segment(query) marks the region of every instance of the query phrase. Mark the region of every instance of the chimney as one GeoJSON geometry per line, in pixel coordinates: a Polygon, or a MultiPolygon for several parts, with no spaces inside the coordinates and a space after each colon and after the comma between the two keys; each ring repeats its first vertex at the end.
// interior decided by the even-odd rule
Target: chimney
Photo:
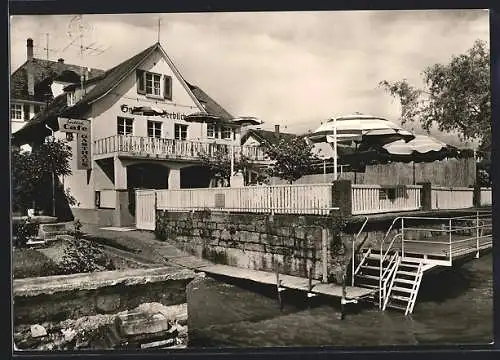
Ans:
{"type": "Polygon", "coordinates": [[[29,38],[27,40],[27,46],[26,44],[27,50],[27,60],[29,61],[33,59],[33,39],[29,38]]]}
{"type": "Polygon", "coordinates": [[[64,59],[63,58],[59,58],[58,61],[58,63],[64,64],[64,59]]]}
{"type": "Polygon", "coordinates": [[[278,134],[280,133],[280,125],[275,125],[275,133],[278,134]]]}

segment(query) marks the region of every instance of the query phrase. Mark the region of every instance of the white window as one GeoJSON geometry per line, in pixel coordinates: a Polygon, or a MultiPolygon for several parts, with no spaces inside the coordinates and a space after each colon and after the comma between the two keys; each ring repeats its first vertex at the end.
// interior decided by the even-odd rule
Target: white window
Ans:
{"type": "Polygon", "coordinates": [[[179,124],[175,124],[175,129],[174,127],[175,133],[175,139],[180,140],[186,140],[187,136],[187,130],[188,126],[187,125],[179,124]]]}
{"type": "Polygon", "coordinates": [[[133,119],[131,118],[118,117],[117,120],[117,131],[118,135],[132,135],[133,133],[133,119]]]}
{"type": "Polygon", "coordinates": [[[145,86],[146,94],[149,94],[147,95],[161,96],[161,75],[147,72],[145,74],[145,80],[146,88],[145,86]]]}
{"type": "Polygon", "coordinates": [[[11,117],[12,119],[21,120],[23,119],[23,109],[22,105],[18,104],[11,104],[11,117]]]}
{"type": "Polygon", "coordinates": [[[207,137],[210,138],[215,138],[216,128],[215,124],[207,124],[207,137]]]}
{"type": "Polygon", "coordinates": [[[223,127],[222,130],[222,139],[231,139],[232,132],[231,128],[225,127],[223,127]]]}
{"type": "Polygon", "coordinates": [[[161,136],[162,122],[154,121],[148,121],[147,124],[148,137],[161,138],[161,136]]]}
{"type": "Polygon", "coordinates": [[[137,85],[137,93],[139,94],[152,96],[169,100],[172,100],[172,79],[170,76],[144,71],[146,70],[136,69],[137,85]]]}

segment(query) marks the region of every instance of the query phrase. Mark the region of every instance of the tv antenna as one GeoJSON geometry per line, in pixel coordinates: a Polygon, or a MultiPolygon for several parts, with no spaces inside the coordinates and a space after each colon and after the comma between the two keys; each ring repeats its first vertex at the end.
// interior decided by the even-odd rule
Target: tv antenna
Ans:
{"type": "MultiPolygon", "coordinates": [[[[46,58],[46,60],[49,60],[50,58],[50,54],[53,53],[57,53],[60,51],[56,49],[51,49],[49,46],[49,38],[50,34],[49,33],[45,33],[45,46],[43,47],[35,45],[34,47],[37,51],[43,52],[46,58]]],[[[38,40],[41,40],[41,36],[40,35],[38,40]]]]}
{"type": "Polygon", "coordinates": [[[95,41],[86,44],[86,35],[92,32],[93,29],[91,25],[85,22],[82,15],[78,15],[73,17],[70,21],[68,25],[68,34],[70,41],[62,50],[63,52],[72,47],[77,47],[79,50],[81,58],[84,54],[93,55],[99,55],[107,51],[109,47],[105,48],[101,45],[100,45],[95,41]]]}

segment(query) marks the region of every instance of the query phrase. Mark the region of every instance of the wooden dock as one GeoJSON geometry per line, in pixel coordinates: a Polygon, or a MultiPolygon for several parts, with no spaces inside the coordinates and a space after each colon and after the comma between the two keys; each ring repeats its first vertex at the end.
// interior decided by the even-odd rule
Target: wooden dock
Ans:
{"type": "MultiPolygon", "coordinates": [[[[193,256],[177,257],[170,260],[172,263],[211,275],[220,276],[247,281],[260,284],[278,286],[276,273],[268,272],[212,263],[206,260],[197,258],[193,256]]],[[[288,289],[300,291],[313,294],[339,298],[343,298],[342,286],[331,283],[323,283],[318,280],[309,280],[308,278],[279,274],[279,286],[284,289],[288,289]]],[[[358,300],[372,295],[378,289],[369,289],[361,287],[346,286],[345,301],[358,300]]]]}

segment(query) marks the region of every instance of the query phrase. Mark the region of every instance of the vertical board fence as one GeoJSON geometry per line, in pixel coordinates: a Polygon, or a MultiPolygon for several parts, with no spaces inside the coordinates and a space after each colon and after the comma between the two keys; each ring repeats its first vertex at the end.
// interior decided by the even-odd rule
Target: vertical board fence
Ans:
{"type": "Polygon", "coordinates": [[[431,197],[432,201],[432,209],[459,209],[470,208],[474,207],[474,191],[472,188],[460,187],[440,187],[432,186],[432,193],[431,197]]]}
{"type": "Polygon", "coordinates": [[[480,190],[480,202],[481,206],[488,206],[492,205],[492,189],[490,188],[482,187],[480,190]]]}
{"type": "Polygon", "coordinates": [[[332,204],[332,184],[316,184],[312,185],[286,185],[264,186],[254,186],[235,188],[180,189],[176,190],[158,190],[158,209],[165,210],[186,211],[210,209],[215,210],[240,212],[314,214],[327,215],[330,211],[335,209],[332,204]]]}
{"type": "Polygon", "coordinates": [[[388,212],[417,210],[421,208],[421,192],[422,186],[418,185],[411,185],[395,187],[384,187],[380,185],[361,185],[357,184],[352,186],[352,215],[381,213],[388,212]]]}
{"type": "Polygon", "coordinates": [[[136,190],[136,228],[143,230],[155,230],[156,221],[156,190],[136,190]]]}

